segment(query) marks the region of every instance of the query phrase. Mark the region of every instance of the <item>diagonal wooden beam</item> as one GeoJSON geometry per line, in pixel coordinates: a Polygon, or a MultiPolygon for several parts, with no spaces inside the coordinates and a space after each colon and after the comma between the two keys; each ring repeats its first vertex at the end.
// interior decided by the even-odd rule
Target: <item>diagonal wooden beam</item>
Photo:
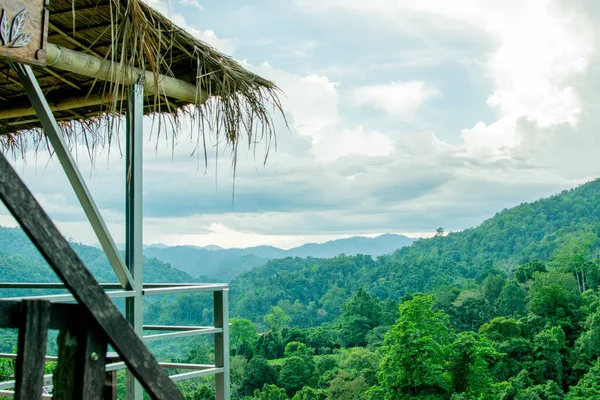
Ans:
{"type": "Polygon", "coordinates": [[[151,397],[158,400],[184,400],[183,396],[123,316],[79,258],[11,166],[3,154],[0,154],[0,198],[48,263],[81,305],[85,307],[123,360],[151,397]]]}

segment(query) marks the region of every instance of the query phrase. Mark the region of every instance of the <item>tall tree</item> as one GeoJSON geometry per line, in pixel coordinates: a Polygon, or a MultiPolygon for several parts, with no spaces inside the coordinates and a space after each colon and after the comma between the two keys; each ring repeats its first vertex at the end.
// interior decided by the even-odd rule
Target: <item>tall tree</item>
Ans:
{"type": "Polygon", "coordinates": [[[451,362],[450,371],[452,378],[453,387],[455,393],[464,393],[470,398],[475,399],[479,398],[490,389],[493,381],[490,366],[496,359],[500,358],[501,354],[494,349],[492,342],[483,337],[473,332],[463,332],[458,335],[452,345],[451,362]]]}
{"type": "Polygon", "coordinates": [[[384,394],[386,400],[398,400],[408,398],[437,399],[446,395],[450,388],[450,381],[448,376],[445,372],[448,365],[450,334],[447,316],[441,311],[433,311],[434,300],[432,296],[416,296],[411,300],[407,301],[400,306],[400,315],[396,323],[385,337],[385,342],[382,352],[383,356],[379,366],[377,377],[384,394]]]}
{"type": "Polygon", "coordinates": [[[255,346],[257,338],[256,327],[251,321],[241,318],[233,318],[229,320],[231,325],[230,330],[230,341],[234,355],[237,355],[241,353],[247,356],[251,356],[253,347],[255,346]]]}
{"type": "Polygon", "coordinates": [[[269,327],[271,331],[275,332],[279,332],[283,328],[289,323],[291,322],[291,317],[286,313],[282,307],[278,306],[273,306],[268,314],[264,316],[264,320],[265,324],[269,327]]]}

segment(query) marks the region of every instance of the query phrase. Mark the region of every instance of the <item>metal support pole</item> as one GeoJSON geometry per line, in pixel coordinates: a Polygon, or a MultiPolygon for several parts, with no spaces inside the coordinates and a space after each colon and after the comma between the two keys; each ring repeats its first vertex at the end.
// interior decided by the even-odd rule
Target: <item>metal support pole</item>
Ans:
{"type": "Polygon", "coordinates": [[[229,326],[228,303],[228,288],[223,290],[214,292],[214,326],[217,328],[222,328],[222,332],[214,334],[215,360],[215,368],[223,368],[223,372],[215,373],[215,384],[216,400],[230,400],[230,379],[229,356],[229,326]]]}
{"type": "MultiPolygon", "coordinates": [[[[126,122],[126,239],[126,263],[134,279],[134,288],[136,295],[126,300],[126,317],[133,327],[135,332],[143,338],[143,319],[142,304],[143,300],[142,293],[143,289],[142,252],[143,248],[142,225],[142,205],[143,129],[143,100],[144,90],[142,84],[136,84],[131,86],[129,95],[126,122]]],[[[127,400],[143,400],[143,395],[142,387],[128,370],[127,377],[127,400]]]]}
{"type": "Polygon", "coordinates": [[[32,70],[30,66],[12,63],[12,67],[16,71],[45,132],[76,195],[101,245],[123,288],[130,290],[133,285],[133,280],[109,232],[70,152],[64,140],[60,129],[32,70]]]}

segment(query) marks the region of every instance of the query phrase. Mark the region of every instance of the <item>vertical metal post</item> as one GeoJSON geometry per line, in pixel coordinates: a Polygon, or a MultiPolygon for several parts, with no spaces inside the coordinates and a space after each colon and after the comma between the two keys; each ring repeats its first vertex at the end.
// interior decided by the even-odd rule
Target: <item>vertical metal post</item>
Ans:
{"type": "Polygon", "coordinates": [[[228,302],[228,288],[223,290],[214,292],[214,326],[222,329],[222,333],[216,333],[214,336],[215,358],[215,366],[223,368],[223,372],[215,374],[215,384],[216,400],[230,400],[230,379],[229,356],[229,325],[228,302]]]}
{"type": "Polygon", "coordinates": [[[132,285],[132,278],[110,234],[71,154],[66,144],[60,129],[32,70],[30,66],[11,63],[12,67],[16,71],[45,132],[47,137],[51,143],[57,157],[97,237],[123,288],[129,289],[132,285]]]}
{"type": "MultiPolygon", "coordinates": [[[[126,120],[126,237],[126,264],[130,271],[134,281],[135,296],[126,299],[126,317],[138,335],[143,336],[142,292],[143,288],[142,253],[143,248],[142,227],[142,171],[143,161],[142,157],[143,149],[143,85],[134,83],[130,90],[126,120]]],[[[127,400],[143,400],[143,390],[141,385],[129,371],[127,371],[127,400]]]]}

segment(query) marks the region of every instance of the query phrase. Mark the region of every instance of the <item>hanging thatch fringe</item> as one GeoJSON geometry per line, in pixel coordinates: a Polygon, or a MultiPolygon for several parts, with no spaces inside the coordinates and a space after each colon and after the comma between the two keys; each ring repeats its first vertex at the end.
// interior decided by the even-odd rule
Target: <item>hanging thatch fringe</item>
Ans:
{"type": "MultiPolygon", "coordinates": [[[[48,66],[46,70],[37,67],[35,72],[57,118],[64,121],[63,126],[67,134],[92,135],[83,139],[95,145],[112,142],[112,120],[119,119],[124,111],[123,100],[127,85],[136,80],[142,73],[146,89],[146,113],[159,116],[159,126],[168,120],[176,128],[181,115],[188,115],[197,125],[200,145],[206,150],[206,134],[214,135],[216,142],[225,141],[235,153],[241,140],[251,145],[265,139],[267,147],[274,133],[272,111],[283,114],[278,96],[279,90],[275,84],[248,71],[239,64],[176,26],[163,15],[152,9],[141,0],[51,0],[50,5],[50,30],[48,52],[48,66]]],[[[14,74],[4,61],[0,59],[0,143],[9,148],[18,149],[26,142],[21,137],[23,133],[39,129],[39,123],[32,117],[30,105],[14,74]]],[[[168,129],[175,136],[178,129],[168,129]]]]}

